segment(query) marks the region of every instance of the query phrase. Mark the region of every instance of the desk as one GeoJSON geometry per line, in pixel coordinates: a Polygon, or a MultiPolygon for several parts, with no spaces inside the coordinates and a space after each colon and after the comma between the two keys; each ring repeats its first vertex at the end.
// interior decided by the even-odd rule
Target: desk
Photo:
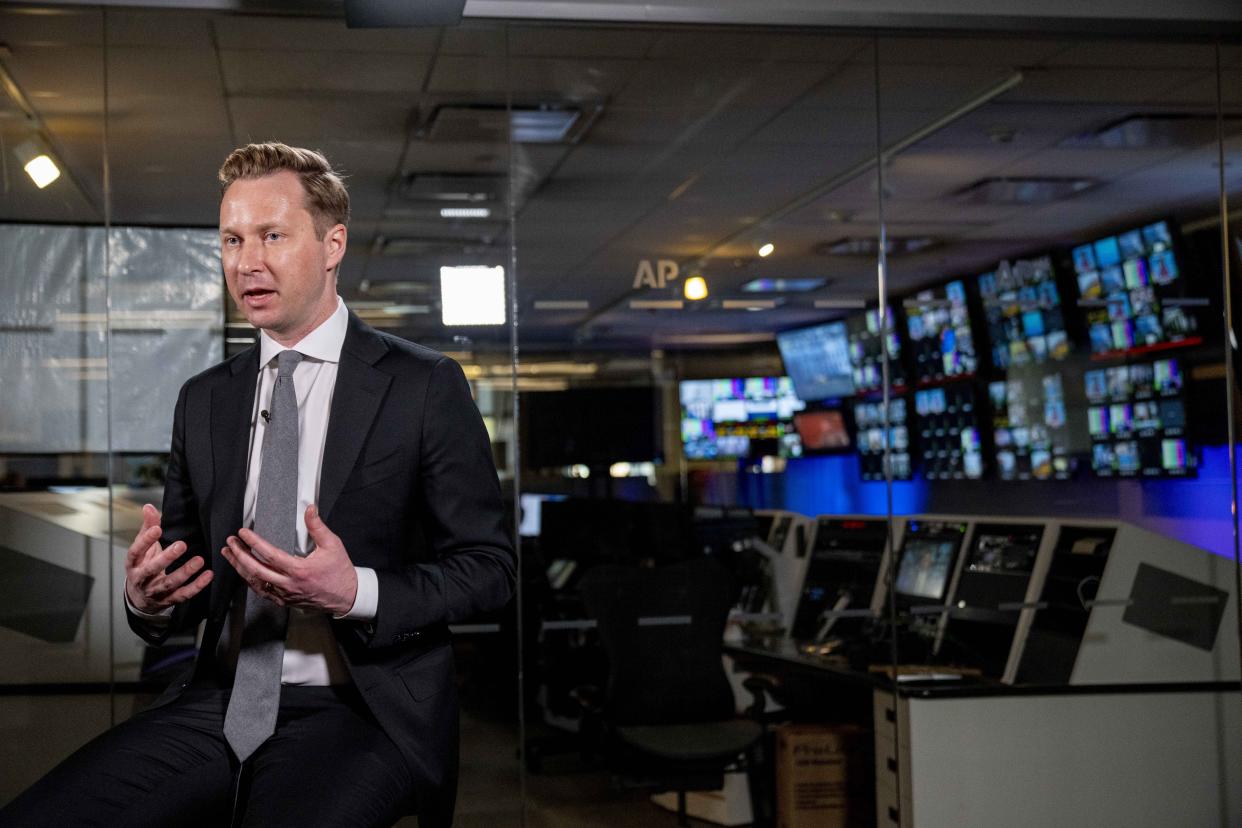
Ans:
{"type": "Polygon", "coordinates": [[[847,666],[800,654],[786,642],[772,647],[730,646],[725,650],[741,668],[804,680],[818,680],[826,693],[864,688],[870,693],[875,751],[876,824],[883,827],[1014,826],[1235,826],[1242,825],[1242,693],[1237,682],[1129,685],[1018,687],[967,682],[904,682],[895,689],[889,678],[850,670],[847,666]]]}

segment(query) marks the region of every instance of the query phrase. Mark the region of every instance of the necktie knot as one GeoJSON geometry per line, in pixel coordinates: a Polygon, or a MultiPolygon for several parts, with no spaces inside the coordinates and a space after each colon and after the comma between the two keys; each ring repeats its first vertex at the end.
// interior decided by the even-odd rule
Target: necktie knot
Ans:
{"type": "Polygon", "coordinates": [[[288,349],[279,353],[277,357],[278,378],[287,378],[291,377],[298,363],[303,359],[303,355],[299,352],[288,349]]]}

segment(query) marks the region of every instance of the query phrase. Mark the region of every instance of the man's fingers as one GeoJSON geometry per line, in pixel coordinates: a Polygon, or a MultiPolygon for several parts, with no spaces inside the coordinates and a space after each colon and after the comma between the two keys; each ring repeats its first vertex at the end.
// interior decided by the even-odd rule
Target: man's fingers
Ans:
{"type": "Polygon", "coordinates": [[[239,553],[247,553],[263,564],[279,572],[285,572],[296,561],[296,557],[270,543],[251,530],[242,528],[239,532],[239,544],[237,548],[239,553]]]}
{"type": "Polygon", "coordinates": [[[312,504],[306,508],[305,521],[308,533],[315,542],[315,546],[319,547],[336,538],[335,534],[330,530],[320,516],[317,505],[312,504]]]}
{"type": "Polygon", "coordinates": [[[137,581],[141,583],[158,576],[186,550],[185,542],[177,541],[160,551],[149,554],[146,558],[134,571],[137,581]]]}
{"type": "Polygon", "coordinates": [[[132,569],[140,564],[149,552],[150,548],[158,539],[163,532],[158,524],[149,527],[144,520],[144,527],[139,532],[130,546],[126,555],[127,566],[132,569]]]}
{"type": "Polygon", "coordinates": [[[201,574],[194,581],[179,588],[166,598],[167,603],[172,604],[178,604],[183,602],[192,598],[200,592],[210,584],[214,576],[212,571],[208,570],[201,574]]]}
{"type": "Polygon", "coordinates": [[[179,588],[204,566],[204,559],[200,556],[196,556],[188,561],[182,566],[172,572],[165,575],[159,586],[159,592],[171,593],[179,588]]]}
{"type": "Polygon", "coordinates": [[[161,519],[161,515],[154,505],[147,503],[142,507],[143,521],[143,530],[147,529],[153,526],[158,526],[161,519]]]}
{"type": "Polygon", "coordinates": [[[285,589],[289,584],[289,578],[283,573],[269,567],[255,558],[236,536],[229,536],[228,545],[221,550],[224,557],[255,590],[261,592],[263,583],[270,583],[285,589]]]}

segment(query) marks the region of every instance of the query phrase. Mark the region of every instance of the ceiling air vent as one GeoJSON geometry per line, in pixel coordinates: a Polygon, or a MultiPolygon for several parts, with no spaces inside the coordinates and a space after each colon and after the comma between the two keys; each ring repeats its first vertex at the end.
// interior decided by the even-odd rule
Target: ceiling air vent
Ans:
{"type": "Polygon", "coordinates": [[[428,259],[449,256],[478,256],[491,249],[494,240],[490,237],[468,238],[398,237],[384,237],[376,241],[380,254],[386,257],[408,257],[428,259]]]}
{"type": "MultiPolygon", "coordinates": [[[[875,256],[879,248],[878,239],[872,236],[856,237],[844,237],[835,241],[821,243],[814,248],[815,254],[827,256],[875,256]]],[[[887,237],[886,242],[886,254],[890,256],[898,256],[918,253],[938,245],[941,241],[937,238],[922,236],[924,237],[887,237]]]]}
{"type": "Polygon", "coordinates": [[[505,192],[507,176],[489,173],[416,173],[408,173],[402,181],[400,195],[408,201],[458,205],[472,205],[501,201],[505,192]]]}
{"type": "Polygon", "coordinates": [[[511,136],[515,143],[539,143],[552,144],[570,142],[575,136],[575,128],[581,121],[582,111],[575,106],[547,105],[514,107],[511,111],[502,105],[486,104],[441,105],[433,113],[429,123],[422,132],[422,136],[429,141],[463,143],[506,143],[511,136]]]}
{"type": "MultiPolygon", "coordinates": [[[[1192,148],[1215,142],[1218,134],[1216,116],[1211,113],[1140,113],[1110,122],[1095,130],[1076,135],[1062,141],[1060,145],[1064,147],[1107,149],[1137,149],[1192,148]]],[[[1229,134],[1242,128],[1242,116],[1228,115],[1223,118],[1224,133],[1229,134]]]]}
{"type": "Polygon", "coordinates": [[[959,203],[989,205],[1034,205],[1051,203],[1077,195],[1097,185],[1097,180],[1085,178],[984,178],[953,194],[951,198],[959,203]]]}

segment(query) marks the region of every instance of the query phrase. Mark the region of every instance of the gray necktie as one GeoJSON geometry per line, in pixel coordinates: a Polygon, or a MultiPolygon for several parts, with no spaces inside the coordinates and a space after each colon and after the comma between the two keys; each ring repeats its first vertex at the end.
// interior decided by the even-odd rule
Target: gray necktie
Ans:
{"type": "MultiPolygon", "coordinates": [[[[246,590],[245,620],[232,691],[224,722],[224,735],[240,761],[244,761],[274,732],[280,696],[280,682],[289,610],[278,606],[251,590],[246,590]]],[[[286,349],[278,355],[278,374],[273,390],[264,437],[255,511],[254,532],[280,549],[298,554],[296,524],[298,469],[298,410],[292,375],[303,355],[286,349]]]]}

